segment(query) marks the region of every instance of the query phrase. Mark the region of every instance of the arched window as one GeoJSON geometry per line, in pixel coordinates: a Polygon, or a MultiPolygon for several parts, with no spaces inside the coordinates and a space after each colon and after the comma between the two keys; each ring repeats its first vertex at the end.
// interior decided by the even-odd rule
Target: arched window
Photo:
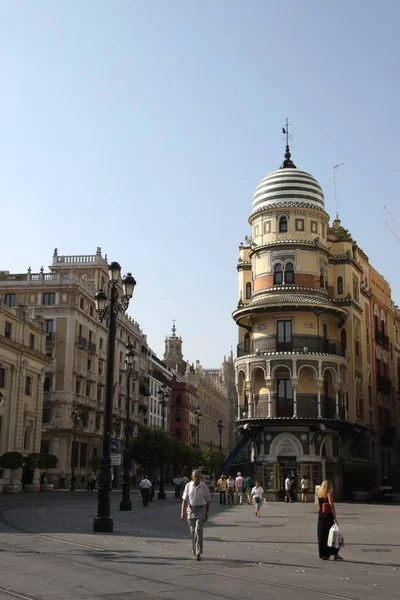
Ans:
{"type": "Polygon", "coordinates": [[[382,309],[380,317],[381,319],[381,330],[384,334],[385,332],[385,314],[383,310],[382,309]]]}
{"type": "Polygon", "coordinates": [[[286,216],[282,216],[279,221],[279,232],[282,233],[286,233],[288,230],[288,221],[286,216]]]}
{"type": "Polygon", "coordinates": [[[285,279],[285,284],[294,284],[294,268],[293,263],[287,263],[285,267],[285,273],[284,271],[285,279]]]}
{"type": "Polygon", "coordinates": [[[249,352],[250,350],[250,334],[248,333],[246,333],[244,339],[244,348],[245,352],[249,352]]]}
{"type": "Polygon", "coordinates": [[[346,331],[343,329],[342,328],[341,335],[341,344],[343,353],[344,353],[347,347],[347,338],[346,331]]]}
{"type": "Polygon", "coordinates": [[[338,295],[342,295],[343,293],[343,279],[342,277],[338,277],[337,280],[337,293],[338,295]]]}
{"type": "Polygon", "coordinates": [[[251,299],[252,293],[252,286],[250,282],[249,281],[246,285],[246,299],[251,299]]]}
{"type": "Polygon", "coordinates": [[[321,270],[320,275],[320,288],[324,288],[325,286],[325,279],[323,270],[321,270]]]}
{"type": "Polygon", "coordinates": [[[282,265],[279,263],[275,265],[274,272],[274,285],[281,285],[283,282],[283,272],[282,265]]]}

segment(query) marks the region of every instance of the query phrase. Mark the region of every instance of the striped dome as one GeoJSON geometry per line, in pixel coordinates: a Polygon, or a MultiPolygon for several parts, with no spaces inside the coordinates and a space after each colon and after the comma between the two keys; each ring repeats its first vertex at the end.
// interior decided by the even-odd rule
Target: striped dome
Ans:
{"type": "Polygon", "coordinates": [[[258,186],[253,197],[253,213],[265,207],[266,208],[278,203],[298,203],[304,205],[305,203],[318,208],[324,208],[324,195],[321,187],[313,176],[296,168],[289,168],[285,167],[272,172],[263,179],[258,186]]]}

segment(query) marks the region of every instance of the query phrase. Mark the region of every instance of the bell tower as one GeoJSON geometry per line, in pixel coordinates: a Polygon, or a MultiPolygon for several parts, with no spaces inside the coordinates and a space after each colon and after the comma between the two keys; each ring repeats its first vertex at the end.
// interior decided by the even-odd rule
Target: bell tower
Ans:
{"type": "Polygon", "coordinates": [[[176,322],[173,318],[173,324],[171,334],[165,338],[165,343],[164,362],[170,367],[174,369],[179,371],[179,366],[184,362],[183,359],[182,347],[183,341],[181,336],[177,336],[176,329],[176,322]]]}

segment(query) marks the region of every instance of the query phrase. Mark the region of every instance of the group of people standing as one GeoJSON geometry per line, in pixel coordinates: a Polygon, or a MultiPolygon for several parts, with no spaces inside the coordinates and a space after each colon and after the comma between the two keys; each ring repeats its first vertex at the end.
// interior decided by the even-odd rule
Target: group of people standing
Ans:
{"type": "MultiPolygon", "coordinates": [[[[220,505],[235,504],[235,496],[237,500],[237,504],[242,505],[243,501],[243,495],[246,494],[249,505],[251,502],[251,492],[253,485],[252,477],[243,477],[240,471],[238,472],[236,478],[230,474],[227,479],[225,474],[221,475],[217,482],[217,490],[219,493],[220,505]]],[[[211,495],[213,495],[215,487],[215,483],[214,486],[210,486],[211,495]]]]}

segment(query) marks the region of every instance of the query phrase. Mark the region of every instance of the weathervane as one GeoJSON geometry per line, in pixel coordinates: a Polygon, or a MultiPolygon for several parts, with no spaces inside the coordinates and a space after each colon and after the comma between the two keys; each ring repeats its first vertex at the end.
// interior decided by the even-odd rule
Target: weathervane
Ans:
{"type": "Polygon", "coordinates": [[[284,156],[285,159],[280,168],[282,169],[287,168],[296,168],[296,167],[291,159],[291,155],[289,145],[289,140],[293,138],[289,132],[289,120],[290,119],[286,118],[284,127],[282,127],[282,132],[285,137],[286,141],[286,148],[284,156]]]}
{"type": "Polygon", "coordinates": [[[340,167],[344,165],[344,163],[342,163],[336,164],[334,161],[333,166],[333,177],[334,195],[335,207],[336,219],[338,216],[338,207],[337,203],[336,184],[336,172],[340,167]]]}
{"type": "Polygon", "coordinates": [[[289,132],[289,124],[290,126],[289,120],[290,119],[286,118],[284,127],[282,127],[282,132],[285,137],[286,141],[286,146],[289,146],[289,140],[292,139],[292,135],[289,132]]]}

